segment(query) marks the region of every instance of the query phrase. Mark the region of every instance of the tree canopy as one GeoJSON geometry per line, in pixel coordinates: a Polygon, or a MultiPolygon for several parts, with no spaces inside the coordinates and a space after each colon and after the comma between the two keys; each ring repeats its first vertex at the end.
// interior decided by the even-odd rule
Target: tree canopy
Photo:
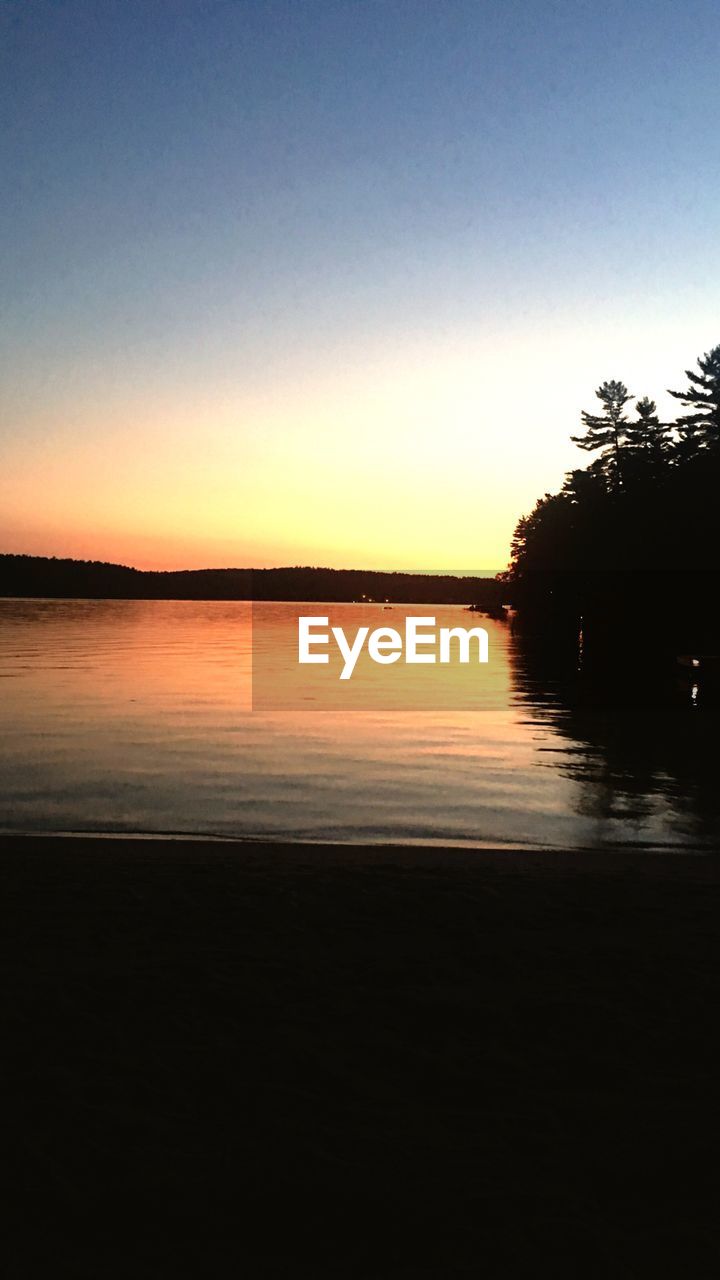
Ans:
{"type": "Polygon", "coordinates": [[[679,456],[690,457],[704,449],[717,447],[720,442],[720,344],[696,360],[700,373],[689,370],[685,372],[690,384],[684,391],[669,391],[670,395],[693,411],[680,417],[675,424],[678,436],[677,444],[679,456]]]}
{"type": "Polygon", "coordinates": [[[719,345],[698,360],[699,373],[687,372],[689,387],[671,394],[691,411],[670,422],[661,422],[655,401],[646,394],[635,400],[620,379],[604,381],[595,393],[603,406],[600,413],[581,412],[582,434],[570,437],[582,450],[595,454],[586,467],[570,470],[559,493],[542,495],[532,511],[518,521],[512,544],[510,568],[503,578],[515,603],[577,618],[621,606],[626,613],[668,610],[668,600],[687,615],[708,609],[708,597],[715,591],[718,536],[717,496],[720,491],[720,349],[719,345]]]}
{"type": "Polygon", "coordinates": [[[572,441],[585,451],[600,451],[601,466],[613,487],[618,488],[622,485],[623,446],[627,433],[628,420],[624,412],[625,406],[632,398],[623,382],[612,380],[603,383],[595,393],[603,406],[603,414],[593,414],[587,411],[581,413],[582,422],[586,429],[584,435],[571,437],[572,441]]]}

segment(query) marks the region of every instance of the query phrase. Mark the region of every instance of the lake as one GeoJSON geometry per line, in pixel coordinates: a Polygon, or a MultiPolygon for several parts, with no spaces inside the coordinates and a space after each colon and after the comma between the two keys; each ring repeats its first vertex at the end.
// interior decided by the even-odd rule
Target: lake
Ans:
{"type": "MultiPolygon", "coordinates": [[[[504,622],[478,618],[455,606],[436,607],[439,623],[485,626],[490,637],[490,663],[445,699],[423,695],[423,668],[403,672],[396,697],[374,693],[359,667],[353,706],[324,704],[311,685],[304,702],[265,675],[259,698],[251,686],[253,610],[248,602],[0,600],[0,827],[6,830],[166,834],[357,842],[447,843],[491,847],[712,847],[720,835],[720,802],[715,775],[718,714],[704,705],[696,685],[677,685],[671,701],[635,701],[625,684],[609,696],[579,696],[572,671],[504,622]]],[[[271,649],[288,657],[292,626],[300,608],[310,614],[340,610],[350,626],[369,619],[384,627],[394,615],[379,605],[264,605],[255,620],[255,662],[262,665],[271,649]]]]}

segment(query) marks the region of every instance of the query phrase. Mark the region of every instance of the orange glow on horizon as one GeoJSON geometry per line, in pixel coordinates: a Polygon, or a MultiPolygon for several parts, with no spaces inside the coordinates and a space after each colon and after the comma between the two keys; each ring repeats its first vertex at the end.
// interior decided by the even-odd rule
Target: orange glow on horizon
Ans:
{"type": "MultiPolygon", "coordinates": [[[[108,561],[148,569],[321,565],[329,567],[450,572],[498,571],[507,565],[514,525],[544,491],[557,491],[568,467],[585,463],[568,440],[598,378],[596,343],[564,325],[558,333],[466,333],[440,339],[410,337],[390,350],[385,342],[332,354],[332,363],[291,370],[242,390],[225,377],[200,390],[193,377],[105,389],[88,371],[83,387],[56,385],[25,414],[22,434],[6,444],[0,486],[4,530],[0,551],[108,561]]],[[[649,365],[635,391],[664,384],[668,333],[648,336],[649,365]]],[[[615,355],[605,352],[603,361],[622,372],[637,339],[618,328],[615,355]]]]}

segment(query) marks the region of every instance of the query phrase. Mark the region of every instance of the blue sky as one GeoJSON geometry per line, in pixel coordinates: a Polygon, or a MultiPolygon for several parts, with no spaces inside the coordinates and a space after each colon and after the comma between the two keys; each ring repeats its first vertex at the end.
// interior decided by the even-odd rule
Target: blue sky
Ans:
{"type": "Polygon", "coordinates": [[[10,515],[8,548],[75,553],[95,541],[98,553],[155,563],[303,559],[409,567],[498,564],[516,518],[577,459],[568,437],[603,378],[622,376],[639,395],[677,384],[695,355],[720,340],[718,317],[720,119],[720,11],[715,3],[480,2],[420,0],[56,3],[28,1],[0,6],[3,189],[0,195],[2,395],[0,498],[10,515]],[[471,499],[466,472],[475,465],[476,523],[456,515],[471,499]],[[427,534],[442,479],[442,539],[427,534]],[[351,494],[359,440],[365,503],[351,494]],[[39,490],[48,496],[42,513],[32,508],[39,490]],[[278,519],[268,511],[277,479],[278,519]],[[381,520],[368,539],[356,527],[381,520]],[[227,478],[237,468],[237,502],[227,478]],[[155,467],[151,487],[141,454],[155,467]]]}

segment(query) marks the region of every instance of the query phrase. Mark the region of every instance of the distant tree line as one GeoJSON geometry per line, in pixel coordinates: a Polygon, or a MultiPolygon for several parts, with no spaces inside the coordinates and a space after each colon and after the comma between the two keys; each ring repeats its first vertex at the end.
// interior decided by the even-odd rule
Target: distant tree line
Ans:
{"type": "Polygon", "coordinates": [[[363,601],[440,604],[453,603],[497,608],[505,591],[500,581],[491,578],[334,569],[306,566],[271,569],[245,569],[241,568],[171,571],[146,571],[104,562],[0,554],[0,597],[159,599],[318,601],[338,602],[363,601]]]}
{"type": "Polygon", "coordinates": [[[697,370],[686,369],[687,386],[668,392],[686,410],[672,421],[661,421],[654,401],[646,395],[636,399],[619,379],[604,382],[595,392],[600,403],[598,412],[582,411],[582,432],[570,438],[583,450],[594,455],[586,468],[570,470],[559,493],[546,493],[517,525],[512,543],[510,568],[502,577],[514,602],[527,613],[542,611],[545,617],[570,622],[589,621],[601,644],[607,642],[611,627],[621,621],[629,634],[653,645],[650,627],[661,630],[669,647],[691,642],[717,646],[718,501],[720,497],[720,345],[697,359],[697,370]]]}

